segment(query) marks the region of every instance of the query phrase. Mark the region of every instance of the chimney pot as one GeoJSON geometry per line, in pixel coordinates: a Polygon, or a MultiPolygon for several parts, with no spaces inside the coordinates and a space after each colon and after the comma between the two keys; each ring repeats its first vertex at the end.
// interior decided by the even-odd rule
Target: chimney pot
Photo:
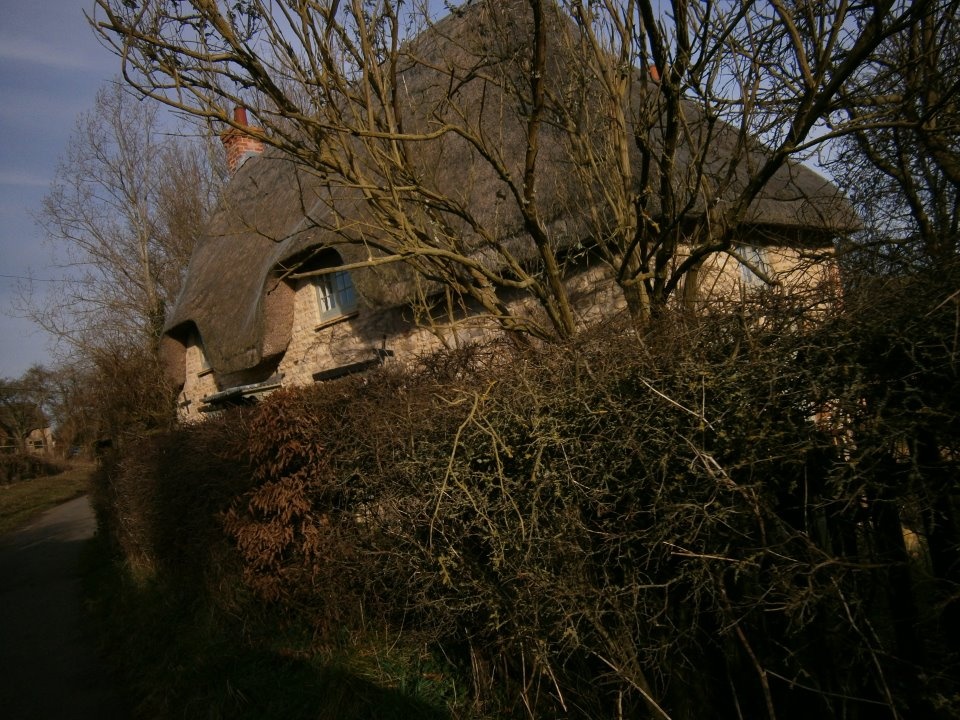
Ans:
{"type": "Polygon", "coordinates": [[[239,127],[231,127],[222,132],[220,136],[226,150],[228,168],[231,173],[235,172],[248,157],[261,154],[265,148],[261,139],[263,135],[261,130],[248,124],[246,109],[240,105],[233,109],[233,121],[239,127]]]}

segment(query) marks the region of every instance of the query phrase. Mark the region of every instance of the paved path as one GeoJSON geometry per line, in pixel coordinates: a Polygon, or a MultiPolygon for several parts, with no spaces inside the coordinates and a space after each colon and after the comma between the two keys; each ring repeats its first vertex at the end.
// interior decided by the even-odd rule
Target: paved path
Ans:
{"type": "Polygon", "coordinates": [[[95,532],[95,519],[87,498],[82,497],[53,509],[25,528],[0,539],[0,716],[5,720],[122,720],[126,716],[112,691],[112,683],[94,651],[94,640],[82,630],[82,615],[80,557],[82,546],[95,532]]]}

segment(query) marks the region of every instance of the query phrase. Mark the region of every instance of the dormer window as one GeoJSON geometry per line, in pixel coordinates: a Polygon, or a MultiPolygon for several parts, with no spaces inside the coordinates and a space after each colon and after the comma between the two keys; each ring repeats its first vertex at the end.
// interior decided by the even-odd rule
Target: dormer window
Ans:
{"type": "Polygon", "coordinates": [[[313,277],[313,284],[315,288],[321,323],[354,312],[357,307],[357,297],[351,277],[347,271],[339,271],[313,277]]]}
{"type": "Polygon", "coordinates": [[[358,297],[350,272],[340,267],[344,264],[341,256],[334,249],[321,247],[308,251],[300,257],[291,259],[283,270],[290,272],[298,279],[294,288],[298,298],[299,316],[305,320],[309,317],[318,325],[317,329],[354,315],[358,308],[358,297]]]}

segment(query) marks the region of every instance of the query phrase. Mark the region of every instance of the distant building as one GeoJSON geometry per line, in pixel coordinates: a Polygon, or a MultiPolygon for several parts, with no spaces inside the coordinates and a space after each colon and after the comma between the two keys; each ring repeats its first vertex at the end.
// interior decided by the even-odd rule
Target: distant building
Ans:
{"type": "Polygon", "coordinates": [[[52,431],[45,415],[39,408],[28,403],[16,402],[0,406],[0,453],[28,452],[38,454],[45,454],[53,450],[54,444],[52,431]]]}

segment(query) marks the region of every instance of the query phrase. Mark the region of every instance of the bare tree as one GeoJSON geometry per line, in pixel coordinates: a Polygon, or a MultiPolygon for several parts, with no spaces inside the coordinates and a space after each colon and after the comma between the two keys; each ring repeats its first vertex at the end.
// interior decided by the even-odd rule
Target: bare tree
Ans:
{"type": "MultiPolygon", "coordinates": [[[[755,217],[756,203],[769,183],[828,139],[851,132],[858,118],[838,116],[834,102],[886,41],[911,28],[935,8],[932,0],[862,2],[656,2],[639,0],[478,2],[473,39],[430,17],[429,3],[402,4],[386,1],[248,0],[244,2],[96,0],[91,22],[106,44],[121,57],[124,79],[140,92],[187,113],[235,127],[230,106],[249,106],[263,129],[263,139],[321,176],[341,196],[347,191],[365,211],[349,218],[330,208],[314,220],[350,243],[367,245],[376,264],[402,261],[418,273],[477,301],[506,324],[545,337],[568,337],[576,328],[563,268],[584,241],[599,252],[638,320],[650,317],[712,254],[735,253],[735,239],[755,217]],[[473,192],[495,197],[481,214],[469,188],[451,188],[437,160],[469,164],[477,181],[473,192]],[[543,311],[541,320],[514,316],[504,303],[504,294],[520,291],[534,297],[543,311]],[[459,51],[438,57],[434,42],[416,33],[427,26],[459,51]],[[574,228],[558,221],[557,205],[567,203],[579,207],[574,228]],[[561,181],[556,168],[561,156],[569,170],[561,181]]],[[[477,8],[449,8],[457,15],[477,8]]]]}
{"type": "Polygon", "coordinates": [[[98,93],[94,108],[80,116],[68,150],[40,212],[39,221],[55,244],[58,259],[65,258],[63,282],[41,307],[34,307],[32,315],[41,325],[74,348],[82,350],[136,343],[148,346],[159,338],[167,309],[176,298],[187,261],[215,197],[217,180],[212,158],[203,142],[169,135],[158,104],[139,100],[120,84],[110,84],[98,93]]]}
{"type": "Polygon", "coordinates": [[[53,245],[55,261],[61,265],[63,278],[43,299],[27,296],[26,313],[62,343],[63,364],[48,374],[48,385],[59,430],[70,445],[85,446],[102,437],[115,437],[123,429],[155,425],[170,413],[157,357],[158,343],[168,310],[177,297],[185,268],[217,196],[223,174],[222,151],[209,141],[209,132],[192,139],[162,113],[163,106],[136,96],[118,82],[101,88],[92,110],[81,115],[38,218],[53,245]]]}
{"type": "Polygon", "coordinates": [[[831,163],[831,169],[860,207],[866,220],[865,239],[872,256],[898,267],[905,263],[941,264],[955,258],[960,248],[960,110],[960,2],[940,0],[935,10],[903,33],[889,38],[879,49],[875,60],[841,96],[848,117],[859,129],[844,140],[831,163]]]}
{"type": "Polygon", "coordinates": [[[47,428],[49,421],[46,413],[52,394],[48,381],[48,372],[40,366],[34,364],[21,377],[14,379],[0,378],[0,427],[11,440],[16,443],[16,449],[22,452],[27,452],[27,441],[32,431],[47,428]]]}

